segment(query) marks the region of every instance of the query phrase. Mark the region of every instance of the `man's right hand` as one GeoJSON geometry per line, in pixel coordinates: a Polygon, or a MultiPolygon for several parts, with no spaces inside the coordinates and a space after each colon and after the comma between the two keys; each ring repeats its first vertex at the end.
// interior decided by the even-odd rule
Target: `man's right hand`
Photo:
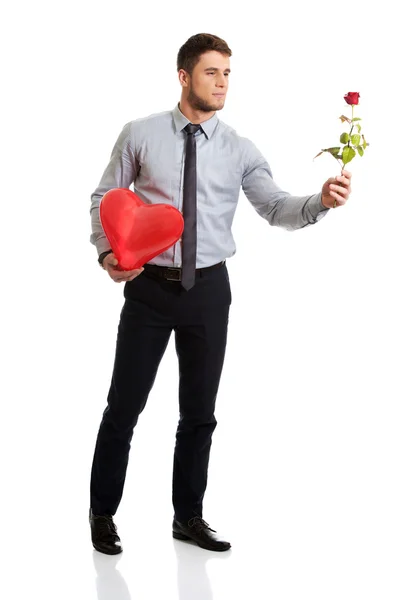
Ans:
{"type": "Polygon", "coordinates": [[[115,282],[119,283],[124,282],[131,281],[143,272],[144,268],[142,267],[138,269],[127,271],[122,270],[118,265],[118,261],[114,254],[110,252],[104,259],[102,264],[103,268],[107,271],[109,275],[115,282]]]}

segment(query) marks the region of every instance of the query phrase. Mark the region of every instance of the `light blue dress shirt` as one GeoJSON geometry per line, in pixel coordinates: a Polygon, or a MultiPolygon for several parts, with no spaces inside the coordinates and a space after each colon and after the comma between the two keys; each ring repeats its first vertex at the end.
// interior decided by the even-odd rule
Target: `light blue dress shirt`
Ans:
{"type": "MultiPolygon", "coordinates": [[[[248,139],[240,136],[215,115],[201,124],[202,128],[196,135],[197,153],[197,268],[207,267],[233,256],[236,248],[231,229],[241,189],[259,215],[268,221],[270,225],[295,230],[314,224],[329,212],[321,203],[321,192],[308,196],[294,196],[283,190],[274,182],[269,164],[253,143],[248,139]]],[[[98,186],[91,196],[91,205],[90,209],[92,232],[90,239],[99,254],[111,248],[100,222],[99,207],[103,195],[110,189],[119,187],[131,189],[147,204],[168,203],[182,211],[182,199],[186,133],[182,130],[189,122],[177,105],[174,110],[156,114],[129,122],[123,128],[112,151],[111,157],[98,186]]],[[[182,267],[182,242],[176,244],[149,262],[163,266],[182,267]]]]}

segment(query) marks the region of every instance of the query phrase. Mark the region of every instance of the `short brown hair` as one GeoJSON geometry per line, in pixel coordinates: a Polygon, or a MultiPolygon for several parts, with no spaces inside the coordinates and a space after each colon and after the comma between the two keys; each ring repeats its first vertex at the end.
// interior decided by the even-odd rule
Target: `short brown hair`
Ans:
{"type": "Polygon", "coordinates": [[[180,49],[177,58],[177,70],[183,69],[191,75],[194,68],[200,59],[200,56],[206,52],[211,51],[217,51],[230,57],[232,55],[232,51],[224,40],[212,34],[201,33],[190,37],[180,49]]]}

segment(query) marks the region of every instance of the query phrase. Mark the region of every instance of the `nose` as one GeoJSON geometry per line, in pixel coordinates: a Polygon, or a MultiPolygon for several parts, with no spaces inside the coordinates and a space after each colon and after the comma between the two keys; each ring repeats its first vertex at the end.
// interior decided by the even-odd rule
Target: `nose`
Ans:
{"type": "Polygon", "coordinates": [[[218,76],[216,83],[217,86],[220,87],[224,88],[226,85],[226,79],[224,74],[222,74],[218,76]]]}

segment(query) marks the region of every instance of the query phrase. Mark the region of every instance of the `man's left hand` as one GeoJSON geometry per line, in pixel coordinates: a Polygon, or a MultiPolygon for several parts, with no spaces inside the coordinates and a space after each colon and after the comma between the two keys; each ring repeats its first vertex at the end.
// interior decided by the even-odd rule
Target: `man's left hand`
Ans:
{"type": "Polygon", "coordinates": [[[322,190],[322,204],[327,208],[334,208],[337,206],[342,206],[346,203],[351,192],[351,182],[352,174],[348,171],[342,170],[342,175],[333,178],[329,178],[324,184],[322,190]]]}

